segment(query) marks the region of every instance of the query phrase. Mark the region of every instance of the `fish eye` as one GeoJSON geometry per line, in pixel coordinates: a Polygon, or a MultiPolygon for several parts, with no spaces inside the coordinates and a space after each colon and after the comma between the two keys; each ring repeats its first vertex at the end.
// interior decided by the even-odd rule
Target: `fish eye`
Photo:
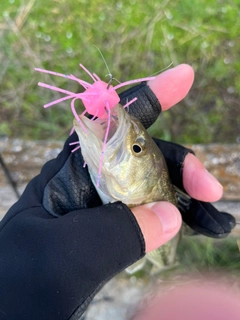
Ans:
{"type": "Polygon", "coordinates": [[[138,144],[134,144],[132,147],[132,148],[134,152],[134,153],[138,154],[142,152],[142,147],[138,144]]]}

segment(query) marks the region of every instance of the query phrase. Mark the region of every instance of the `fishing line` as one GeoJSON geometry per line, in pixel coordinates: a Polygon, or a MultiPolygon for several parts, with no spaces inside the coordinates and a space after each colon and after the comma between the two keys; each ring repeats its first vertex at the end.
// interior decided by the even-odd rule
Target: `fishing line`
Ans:
{"type": "Polygon", "coordinates": [[[2,156],[0,152],[0,164],[6,177],[12,188],[14,192],[18,199],[20,198],[20,194],[17,188],[16,182],[14,181],[8,168],[4,161],[2,156]]]}
{"type": "Polygon", "coordinates": [[[110,78],[109,82],[108,83],[107,89],[109,89],[110,86],[113,80],[114,80],[120,84],[121,82],[115,78],[113,76],[111,73],[106,61],[100,49],[95,45],[94,45],[98,51],[102,58],[105,64],[106,68],[108,72],[107,76],[106,74],[105,77],[109,76],[110,78]]]}
{"type": "Polygon", "coordinates": [[[159,74],[171,67],[173,64],[173,62],[171,62],[168,66],[150,75],[150,77],[155,76],[153,75],[159,74]]]}

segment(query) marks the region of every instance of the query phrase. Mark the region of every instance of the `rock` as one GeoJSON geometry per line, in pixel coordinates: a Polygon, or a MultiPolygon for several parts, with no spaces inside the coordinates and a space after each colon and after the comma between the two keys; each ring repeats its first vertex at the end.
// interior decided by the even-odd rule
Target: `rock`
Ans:
{"type": "MultiPolygon", "coordinates": [[[[4,162],[8,168],[11,173],[13,179],[18,186],[23,185],[27,183],[34,177],[39,173],[44,163],[56,157],[62,149],[63,145],[63,142],[34,141],[30,141],[15,139],[10,139],[4,142],[0,142],[0,149],[4,162]]],[[[7,182],[3,170],[0,169],[0,187],[5,186],[7,182]]]]}
{"type": "Polygon", "coordinates": [[[133,315],[135,311],[138,304],[140,304],[141,300],[148,291],[150,291],[151,285],[140,279],[137,280],[134,276],[130,279],[126,279],[123,275],[115,277],[106,284],[93,300],[91,304],[85,313],[80,319],[83,320],[107,320],[111,319],[118,320],[130,319],[133,315]]]}
{"type": "MultiPolygon", "coordinates": [[[[15,182],[19,185],[25,184],[40,172],[41,168],[46,161],[56,157],[63,147],[63,142],[43,141],[29,141],[14,139],[10,140],[0,141],[0,151],[5,162],[15,182]]],[[[187,147],[192,148],[198,158],[202,161],[205,166],[220,182],[224,188],[223,200],[240,200],[240,145],[236,144],[229,145],[211,144],[208,145],[191,145],[187,147]]],[[[3,170],[0,169],[0,187],[5,186],[7,182],[3,170]]]]}
{"type": "Polygon", "coordinates": [[[202,162],[209,172],[211,172],[220,182],[223,186],[224,190],[223,197],[222,199],[227,200],[240,200],[240,144],[229,144],[225,145],[215,144],[209,144],[207,145],[196,145],[190,146],[194,151],[196,155],[202,162]]]}

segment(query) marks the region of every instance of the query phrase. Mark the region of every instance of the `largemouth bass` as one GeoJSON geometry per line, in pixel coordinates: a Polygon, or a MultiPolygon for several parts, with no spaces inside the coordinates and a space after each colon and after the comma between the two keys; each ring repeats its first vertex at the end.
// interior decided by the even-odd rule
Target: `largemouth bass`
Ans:
{"type": "MultiPolygon", "coordinates": [[[[157,146],[139,120],[128,114],[121,105],[117,105],[114,109],[111,110],[111,115],[108,138],[105,146],[100,178],[98,177],[99,171],[99,165],[103,148],[103,143],[106,130],[109,124],[107,119],[98,119],[93,121],[84,116],[79,116],[86,130],[82,129],[77,120],[74,120],[74,128],[78,135],[82,154],[88,168],[92,181],[95,186],[102,201],[105,204],[110,202],[121,201],[131,208],[138,205],[156,201],[168,201],[177,206],[177,200],[176,191],[170,180],[166,163],[163,155],[157,146]]],[[[148,254],[127,270],[131,272],[134,272],[141,268],[148,261],[152,262],[153,267],[152,271],[160,270],[175,264],[176,249],[180,238],[180,232],[175,237],[166,244],[148,254]]]]}

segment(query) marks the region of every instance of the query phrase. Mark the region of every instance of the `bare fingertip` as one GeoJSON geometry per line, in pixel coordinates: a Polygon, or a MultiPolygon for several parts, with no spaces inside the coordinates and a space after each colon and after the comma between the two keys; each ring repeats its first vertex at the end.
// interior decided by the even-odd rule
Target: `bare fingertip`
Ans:
{"type": "Polygon", "coordinates": [[[147,204],[132,208],[132,211],[135,216],[142,231],[145,240],[146,246],[146,252],[151,251],[159,247],[174,237],[178,232],[181,226],[181,217],[180,213],[176,207],[172,204],[168,202],[162,201],[147,204]]]}
{"type": "Polygon", "coordinates": [[[176,232],[177,229],[179,225],[179,212],[175,206],[167,202],[157,202],[151,206],[151,210],[156,214],[159,219],[161,223],[162,229],[163,232],[167,233],[172,232],[176,232]]]}
{"type": "Polygon", "coordinates": [[[195,199],[207,202],[213,202],[218,200],[221,198],[223,191],[223,187],[213,175],[207,171],[203,165],[194,155],[189,153],[186,157],[184,162],[183,177],[183,181],[184,187],[188,194],[195,199]]]}
{"type": "Polygon", "coordinates": [[[164,72],[159,75],[153,80],[148,82],[148,84],[151,89],[157,97],[161,105],[163,110],[167,110],[168,109],[180,101],[186,96],[190,89],[192,85],[194,78],[194,72],[191,66],[185,64],[181,64],[174,68],[168,70],[164,72]]]}

